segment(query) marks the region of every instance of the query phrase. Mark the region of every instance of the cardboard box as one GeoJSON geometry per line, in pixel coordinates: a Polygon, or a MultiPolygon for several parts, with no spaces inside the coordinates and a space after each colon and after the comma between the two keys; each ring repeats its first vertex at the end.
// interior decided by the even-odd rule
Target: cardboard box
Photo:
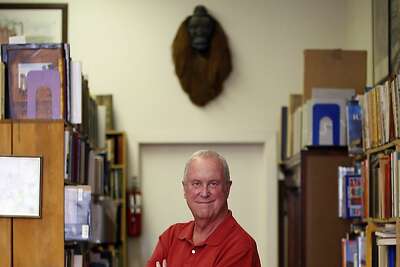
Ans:
{"type": "Polygon", "coordinates": [[[304,101],[305,101],[311,98],[312,90],[314,88],[338,88],[355,89],[356,94],[362,94],[366,85],[367,79],[367,51],[354,51],[335,49],[337,50],[307,50],[304,51],[304,101]]]}

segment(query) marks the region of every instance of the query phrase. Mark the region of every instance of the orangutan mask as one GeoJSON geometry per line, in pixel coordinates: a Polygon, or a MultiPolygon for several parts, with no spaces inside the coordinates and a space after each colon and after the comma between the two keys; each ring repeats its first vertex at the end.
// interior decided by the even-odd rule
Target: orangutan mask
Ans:
{"type": "Polygon", "coordinates": [[[221,93],[223,88],[222,84],[229,75],[232,69],[231,57],[226,35],[217,21],[208,14],[205,6],[197,6],[194,11],[194,14],[186,18],[181,24],[178,30],[172,45],[173,60],[175,67],[175,72],[178,77],[183,90],[189,95],[191,101],[198,106],[204,106],[211,100],[215,98],[221,93]]]}

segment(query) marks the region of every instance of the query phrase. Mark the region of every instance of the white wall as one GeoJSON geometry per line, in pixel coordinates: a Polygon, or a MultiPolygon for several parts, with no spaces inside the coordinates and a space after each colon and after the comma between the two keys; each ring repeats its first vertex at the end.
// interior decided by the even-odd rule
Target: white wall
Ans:
{"type": "MultiPolygon", "coordinates": [[[[139,143],[164,143],[273,142],[278,123],[280,106],[286,104],[290,93],[301,93],[303,83],[303,50],[307,48],[329,48],[370,49],[370,0],[221,0],[217,1],[205,0],[128,0],[69,0],[69,37],[72,58],[83,61],[83,70],[88,76],[92,92],[96,94],[113,93],[117,129],[127,131],[129,143],[130,163],[130,174],[139,174],[139,143]],[[229,38],[233,57],[234,70],[226,83],[223,94],[203,109],[193,105],[180,87],[173,70],[170,47],[178,26],[197,4],[204,4],[223,26],[229,38]]],[[[266,211],[271,203],[276,203],[276,187],[267,187],[263,196],[265,207],[259,209],[266,211]]],[[[275,150],[266,152],[272,163],[268,164],[268,184],[275,180],[275,150]]],[[[276,266],[276,237],[271,237],[270,261],[265,266],[276,266]]],[[[275,213],[270,215],[271,221],[276,221],[275,213]]],[[[158,226],[156,218],[153,225],[158,226]]],[[[61,2],[55,0],[47,2],[61,2]]]]}
{"type": "Polygon", "coordinates": [[[351,49],[368,50],[368,76],[367,82],[370,86],[373,83],[372,78],[372,22],[371,18],[372,10],[372,0],[348,0],[346,4],[347,4],[346,13],[346,30],[345,43],[343,48],[347,49],[351,49]]]}

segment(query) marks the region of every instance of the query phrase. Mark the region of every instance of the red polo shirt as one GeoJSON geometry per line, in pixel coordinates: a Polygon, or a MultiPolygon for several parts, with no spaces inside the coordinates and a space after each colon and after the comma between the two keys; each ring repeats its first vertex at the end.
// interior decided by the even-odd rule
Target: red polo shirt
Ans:
{"type": "Polygon", "coordinates": [[[156,267],[156,261],[162,262],[166,258],[168,267],[259,267],[261,266],[255,242],[249,234],[240,226],[229,212],[225,219],[207,239],[201,244],[194,246],[192,241],[194,225],[194,221],[186,223],[179,223],[171,226],[159,237],[159,241],[146,267],[156,267]]]}

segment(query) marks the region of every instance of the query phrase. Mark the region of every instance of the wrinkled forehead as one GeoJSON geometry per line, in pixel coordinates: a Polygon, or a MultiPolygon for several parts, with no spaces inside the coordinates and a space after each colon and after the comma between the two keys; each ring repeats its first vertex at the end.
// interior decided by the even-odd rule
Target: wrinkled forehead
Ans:
{"type": "MultiPolygon", "coordinates": [[[[190,175],[193,171],[198,172],[200,171],[205,174],[206,173],[218,173],[218,177],[215,178],[222,178],[224,177],[223,172],[223,165],[222,161],[218,157],[212,156],[198,156],[200,157],[195,157],[189,162],[186,176],[190,176],[190,175]]],[[[190,177],[184,177],[186,179],[190,177]]]]}

